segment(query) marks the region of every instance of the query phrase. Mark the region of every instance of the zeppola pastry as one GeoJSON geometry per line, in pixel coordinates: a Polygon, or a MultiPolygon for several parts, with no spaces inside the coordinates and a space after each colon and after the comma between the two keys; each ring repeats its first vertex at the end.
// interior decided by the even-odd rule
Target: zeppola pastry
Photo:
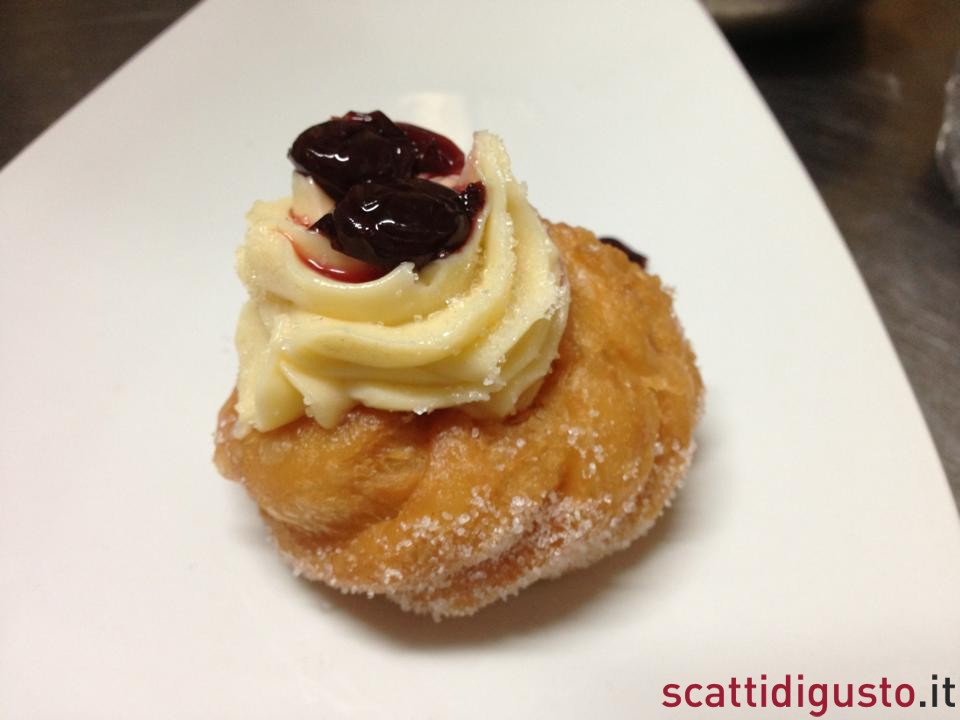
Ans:
{"type": "Polygon", "coordinates": [[[467,158],[449,139],[422,128],[389,120],[383,113],[349,113],[305,130],[288,153],[294,167],[292,196],[275,202],[256,202],[248,215],[248,233],[237,255],[237,270],[249,293],[235,333],[240,366],[235,390],[220,411],[214,460],[224,477],[240,481],[258,505],[279,549],[297,573],[348,592],[382,594],[410,610],[439,617],[467,615],[536,581],[594,562],[646,532],[668,504],[690,461],[703,390],[695,359],[673,312],[671,297],[656,277],[645,272],[643,258],[614,241],[601,241],[587,230],[541,221],[513,174],[501,140],[479,131],[467,158]]]}

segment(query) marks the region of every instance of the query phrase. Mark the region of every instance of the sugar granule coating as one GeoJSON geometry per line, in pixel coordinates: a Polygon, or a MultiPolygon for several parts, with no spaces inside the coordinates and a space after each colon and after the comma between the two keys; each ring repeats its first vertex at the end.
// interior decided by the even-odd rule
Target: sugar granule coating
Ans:
{"type": "Polygon", "coordinates": [[[674,315],[671,298],[656,277],[645,273],[620,251],[600,244],[590,232],[564,225],[547,226],[561,252],[572,292],[569,322],[552,371],[530,409],[504,421],[481,422],[454,408],[418,415],[356,408],[332,431],[305,417],[269,433],[252,432],[240,440],[232,436],[234,396],[221,409],[215,460],[224,476],[241,481],[260,509],[282,553],[298,573],[348,592],[384,595],[410,610],[439,617],[467,615],[534,582],[592,563],[646,532],[668,504],[691,459],[693,430],[701,409],[702,385],[693,354],[674,315]]]}

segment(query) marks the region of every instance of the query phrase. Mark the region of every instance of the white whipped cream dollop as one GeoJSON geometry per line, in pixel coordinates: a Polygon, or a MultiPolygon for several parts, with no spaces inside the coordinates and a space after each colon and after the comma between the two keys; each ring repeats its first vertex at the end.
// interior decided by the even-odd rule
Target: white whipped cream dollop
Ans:
{"type": "Polygon", "coordinates": [[[569,291],[558,252],[520,183],[511,175],[510,163],[501,141],[491,133],[477,132],[460,183],[480,181],[485,185],[485,204],[466,243],[459,250],[416,271],[412,263],[403,263],[379,279],[360,283],[344,282],[317,272],[301,260],[293,244],[307,248],[319,238],[292,218],[325,212],[327,203],[309,195],[320,191],[295,180],[296,201],[256,202],[248,215],[249,228],[237,260],[238,272],[251,295],[240,315],[236,339],[239,355],[237,432],[270,431],[306,414],[330,429],[354,406],[423,413],[455,405],[476,416],[501,418],[530,404],[555,358],[567,318],[569,291]]]}

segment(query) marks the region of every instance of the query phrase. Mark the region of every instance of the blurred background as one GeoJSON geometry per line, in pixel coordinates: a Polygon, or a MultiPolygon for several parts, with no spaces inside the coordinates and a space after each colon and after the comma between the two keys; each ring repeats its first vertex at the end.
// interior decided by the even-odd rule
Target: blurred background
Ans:
{"type": "MultiPolygon", "coordinates": [[[[918,397],[960,505],[960,199],[954,199],[936,163],[934,149],[944,117],[945,86],[960,52],[960,0],[701,0],[717,20],[820,191],[864,277],[918,397]]],[[[0,168],[119,66],[194,5],[197,0],[0,0],[3,49],[0,59],[0,168]]]]}

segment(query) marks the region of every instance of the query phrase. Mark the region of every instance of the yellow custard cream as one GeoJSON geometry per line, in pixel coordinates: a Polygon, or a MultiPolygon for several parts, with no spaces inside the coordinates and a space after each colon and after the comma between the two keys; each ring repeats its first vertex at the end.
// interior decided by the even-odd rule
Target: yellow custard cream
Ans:
{"type": "Polygon", "coordinates": [[[312,222],[333,205],[319,189],[295,174],[295,199],[255,203],[248,215],[249,229],[237,258],[238,272],[251,295],[240,315],[236,339],[240,359],[236,432],[270,431],[306,414],[330,429],[354,406],[421,413],[457,405],[474,416],[502,418],[530,404],[555,358],[567,318],[569,291],[558,252],[526,197],[525,188],[512,176],[508,157],[499,137],[480,131],[458,184],[483,181],[486,200],[468,240],[459,250],[416,271],[412,263],[403,263],[378,280],[356,283],[339,281],[315,271],[299,258],[293,243],[305,249],[324,239],[291,219],[291,212],[312,222]]]}

